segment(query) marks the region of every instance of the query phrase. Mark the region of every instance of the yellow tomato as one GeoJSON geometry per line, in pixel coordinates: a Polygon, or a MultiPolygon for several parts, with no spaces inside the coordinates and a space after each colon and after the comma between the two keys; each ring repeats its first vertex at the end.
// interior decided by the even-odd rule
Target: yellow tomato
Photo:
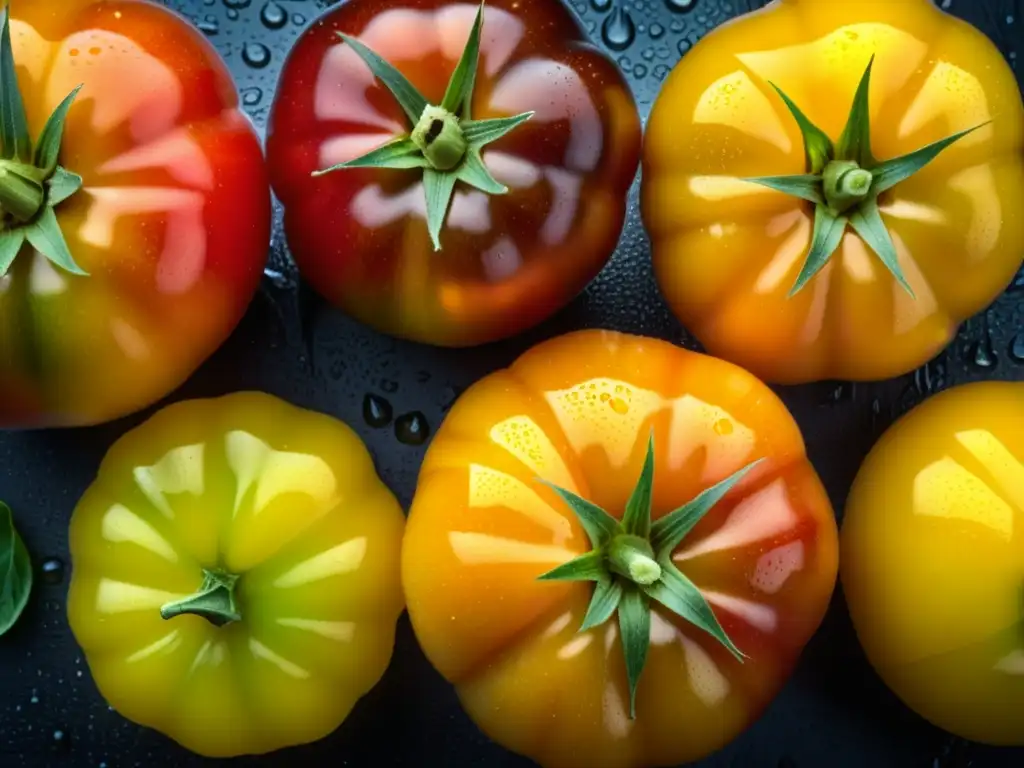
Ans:
{"type": "Polygon", "coordinates": [[[405,519],[396,500],[376,475],[368,452],[353,431],[333,418],[297,408],[260,393],[240,393],[218,399],[183,402],[167,407],[114,444],[72,516],[69,541],[74,569],[68,603],[69,622],[102,695],[126,718],[160,730],[197,754],[219,757],[261,753],[318,739],[336,729],[360,697],[379,681],[391,658],[396,620],[403,609],[398,558],[405,519]]]}
{"type": "Polygon", "coordinates": [[[1024,744],[1024,389],[1024,383],[989,383],[966,385],[935,396],[895,424],[870,453],[858,475],[848,501],[841,537],[841,577],[853,621],[869,660],[888,685],[909,706],[935,724],[965,738],[999,745],[1024,744]]]}
{"type": "Polygon", "coordinates": [[[656,275],[671,309],[713,355],[734,361],[768,381],[791,383],[834,378],[874,381],[902,374],[930,360],[954,338],[961,321],[989,305],[1010,282],[1024,255],[1024,109],[1015,76],[995,46],[974,27],[945,13],[929,0],[781,0],[713,31],[689,52],[669,77],[652,111],[644,144],[643,213],[651,237],[656,275]],[[929,164],[876,199],[912,296],[903,289],[851,222],[821,272],[795,296],[789,296],[811,245],[814,205],[745,180],[754,177],[809,174],[802,131],[775,86],[781,89],[833,142],[839,139],[871,56],[874,61],[868,97],[871,149],[879,162],[900,157],[966,129],[991,122],[947,148],[929,164]]]}

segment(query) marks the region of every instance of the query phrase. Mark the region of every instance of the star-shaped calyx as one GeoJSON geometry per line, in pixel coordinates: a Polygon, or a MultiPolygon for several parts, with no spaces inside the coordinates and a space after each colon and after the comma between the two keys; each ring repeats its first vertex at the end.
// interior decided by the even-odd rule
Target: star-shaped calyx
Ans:
{"type": "Polygon", "coordinates": [[[878,203],[879,196],[919,171],[952,144],[989,123],[984,123],[931,144],[904,156],[884,161],[877,161],[872,154],[869,109],[870,80],[874,61],[873,56],[859,84],[845,129],[836,144],[811,122],[795,103],[775,84],[771,84],[783,99],[799,126],[804,140],[807,173],[800,175],[749,178],[748,180],[815,204],[815,215],[810,248],[804,264],[790,295],[796,294],[822,269],[839,246],[848,224],[877,255],[903,288],[913,297],[913,292],[903,273],[892,238],[882,218],[878,203]]]}
{"type": "Polygon", "coordinates": [[[761,461],[753,462],[674,511],[652,523],[652,504],[655,456],[652,434],[640,478],[627,503],[621,522],[603,509],[568,490],[549,484],[575,513],[591,542],[592,550],[539,577],[547,581],[589,581],[595,583],[593,595],[580,630],[584,632],[603,624],[617,612],[630,696],[630,718],[636,717],[636,690],[646,662],[650,642],[651,600],[712,636],[741,662],[745,657],[728,636],[697,586],[679,570],[672,560],[673,552],[706,514],[761,461]]]}
{"type": "Polygon", "coordinates": [[[86,275],[70,254],[54,209],[77,192],[83,185],[82,178],[58,165],[67,114],[81,86],[70,93],[51,115],[34,146],[29,134],[26,115],[17,79],[10,32],[10,6],[2,10],[2,31],[0,35],[0,276],[5,276],[26,242],[55,265],[72,274],[86,275]]]}
{"type": "Polygon", "coordinates": [[[480,156],[482,148],[506,135],[535,114],[530,112],[511,117],[485,120],[472,120],[471,107],[479,60],[484,7],[482,2],[460,61],[452,75],[440,105],[433,105],[394,67],[355,38],[340,32],[339,37],[355,51],[376,77],[394,96],[408,119],[411,130],[360,157],[314,173],[318,176],[343,169],[362,168],[422,169],[429,231],[435,250],[441,250],[440,235],[454,192],[456,183],[460,181],[487,194],[498,195],[507,193],[508,189],[491,175],[480,156]]]}

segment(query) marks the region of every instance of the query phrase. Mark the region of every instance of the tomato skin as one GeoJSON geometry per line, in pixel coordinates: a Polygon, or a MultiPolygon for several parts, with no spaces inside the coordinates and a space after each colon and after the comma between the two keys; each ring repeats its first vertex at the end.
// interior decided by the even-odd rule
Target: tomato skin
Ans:
{"type": "Polygon", "coordinates": [[[484,150],[483,157],[494,177],[511,188],[507,195],[490,197],[460,185],[441,236],[443,251],[434,252],[427,231],[421,171],[350,169],[311,179],[312,172],[352,158],[410,129],[396,101],[351,50],[340,44],[336,31],[354,35],[395,66],[434,104],[440,101],[466,41],[479,4],[441,0],[405,0],[399,7],[377,0],[351,0],[328,13],[299,39],[283,70],[268,132],[268,154],[273,188],[285,206],[288,243],[304,275],[318,292],[359,320],[386,333],[441,346],[464,347],[509,337],[540,322],[568,303],[597,275],[615,249],[624,222],[626,197],[639,165],[641,125],[628,85],[613,63],[587,42],[577,21],[559,0],[489,0],[485,9],[481,60],[473,106],[474,120],[537,111],[532,119],[484,150]]]}
{"type": "Polygon", "coordinates": [[[583,331],[547,341],[531,349],[511,367],[479,381],[458,400],[428,449],[409,517],[403,547],[403,583],[412,624],[426,656],[455,687],[468,714],[493,740],[550,768],[634,768],[673,765],[703,757],[730,741],[756,719],[785,682],[803,647],[819,625],[835,584],[838,542],[831,505],[805,453],[800,431],[785,407],[763,383],[734,365],[658,341],[604,331],[583,331]],[[660,517],[757,458],[766,459],[702,520],[674,556],[677,564],[704,592],[727,633],[749,658],[741,665],[716,641],[656,608],[652,617],[652,646],[638,690],[636,721],[628,720],[626,680],[616,621],[578,634],[591,591],[589,584],[537,581],[539,574],[591,548],[576,518],[542,480],[566,487],[619,517],[639,475],[652,428],[655,441],[654,518],[660,517]]]}
{"type": "Polygon", "coordinates": [[[248,119],[239,111],[237,94],[226,66],[201,33],[168,9],[137,0],[65,0],[12,3],[11,33],[19,83],[33,139],[59,102],[78,84],[83,86],[67,118],[60,163],[84,178],[84,189],[55,209],[73,258],[91,275],[81,278],[58,271],[26,248],[12,266],[10,283],[0,294],[0,426],[9,427],[90,425],[119,417],[148,406],[180,385],[231,334],[256,291],[268,249],[271,213],[269,187],[259,141],[248,119]]]}
{"type": "Polygon", "coordinates": [[[910,707],[935,724],[964,738],[997,745],[1024,745],[1024,691],[1020,628],[1024,613],[1021,597],[1024,569],[1024,383],[985,382],[961,386],[938,394],[905,416],[885,433],[862,465],[847,502],[841,536],[842,583],[857,634],[872,665],[892,690],[910,707]]]}
{"type": "Polygon", "coordinates": [[[210,758],[261,753],[318,740],[336,729],[357,702],[382,677],[392,655],[396,622],[404,607],[398,569],[404,517],[396,499],[377,476],[369,453],[354,431],[329,416],[301,409],[264,393],[242,392],[218,398],[173,403],[121,438],[111,448],[73,514],[68,535],[73,568],[68,598],[68,620],[100,692],[122,716],[165,733],[187,749],[210,758]],[[161,605],[189,596],[202,585],[204,568],[235,574],[239,619],[219,628],[196,614],[161,618],[161,605]]]}
{"type": "Polygon", "coordinates": [[[645,140],[642,200],[645,223],[651,236],[656,276],[672,311],[712,354],[737,362],[769,382],[798,383],[825,379],[878,380],[905,374],[931,359],[953,340],[962,321],[988,306],[1008,285],[1024,259],[1024,219],[1008,213],[1024,209],[1024,108],[1015,75],[994,45],[973,27],[939,10],[930,0],[835,2],[831,0],[782,0],[718,28],[695,45],[669,77],[653,109],[645,140]],[[740,179],[751,177],[806,173],[803,142],[796,122],[769,82],[779,86],[833,141],[841,135],[858,83],[874,54],[870,98],[873,153],[880,160],[898,157],[991,119],[992,123],[952,146],[917,174],[880,197],[881,211],[916,299],[903,292],[883,264],[850,228],[826,268],[795,297],[788,297],[810,246],[813,206],[740,179]]]}

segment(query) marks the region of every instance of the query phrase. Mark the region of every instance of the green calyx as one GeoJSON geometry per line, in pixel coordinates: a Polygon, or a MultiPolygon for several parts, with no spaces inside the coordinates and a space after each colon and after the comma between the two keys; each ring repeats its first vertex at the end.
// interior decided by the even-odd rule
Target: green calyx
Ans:
{"type": "Polygon", "coordinates": [[[345,169],[362,168],[421,169],[426,197],[428,230],[435,250],[441,250],[440,235],[454,194],[456,183],[460,181],[487,194],[498,195],[507,193],[508,189],[494,178],[485,166],[480,153],[485,146],[499,139],[533,117],[533,112],[498,119],[472,120],[471,105],[479,61],[480,43],[484,14],[484,1],[481,6],[459,63],[452,75],[441,105],[432,105],[397,69],[353,37],[339,32],[339,37],[356,52],[376,77],[391,93],[404,111],[411,130],[356,159],[314,172],[313,177],[345,169]]]}
{"type": "Polygon", "coordinates": [[[70,93],[51,115],[34,146],[28,131],[27,120],[16,74],[10,31],[10,6],[2,10],[2,32],[0,36],[0,277],[6,275],[16,257],[26,243],[63,270],[76,275],[86,275],[69,252],[54,209],[82,188],[82,178],[61,167],[58,163],[67,114],[81,86],[70,93]]]}
{"type": "Polygon", "coordinates": [[[700,494],[690,502],[652,523],[652,505],[654,470],[654,442],[652,434],[641,475],[627,503],[621,522],[599,507],[569,491],[549,484],[575,513],[591,542],[592,550],[540,576],[544,581],[589,581],[595,583],[593,595],[580,630],[584,632],[603,624],[617,612],[630,696],[630,718],[636,717],[636,690],[645,665],[650,642],[651,602],[655,602],[712,636],[741,663],[745,657],[728,636],[697,586],[679,570],[672,559],[673,553],[692,530],[759,462],[752,463],[700,494]]]}
{"type": "Polygon", "coordinates": [[[884,161],[877,161],[872,154],[869,109],[870,80],[874,61],[872,57],[859,84],[843,134],[836,144],[810,120],[783,91],[772,83],[800,127],[805,146],[806,174],[790,176],[756,177],[747,180],[813,203],[816,207],[810,249],[790,296],[795,295],[820,272],[840,245],[847,226],[851,227],[877,255],[903,288],[913,297],[914,293],[903,273],[895,246],[879,210],[878,197],[919,171],[952,144],[984,126],[987,122],[933,143],[904,156],[884,161]]]}
{"type": "Polygon", "coordinates": [[[183,615],[194,615],[204,618],[218,628],[242,619],[236,603],[236,587],[239,577],[219,570],[204,570],[204,579],[198,591],[193,595],[182,600],[166,604],[160,609],[161,618],[168,620],[183,615]]]}

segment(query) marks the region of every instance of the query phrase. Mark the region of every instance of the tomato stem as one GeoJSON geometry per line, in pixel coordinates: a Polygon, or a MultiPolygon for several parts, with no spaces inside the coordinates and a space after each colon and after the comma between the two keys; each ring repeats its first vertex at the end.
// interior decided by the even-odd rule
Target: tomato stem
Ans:
{"type": "Polygon", "coordinates": [[[869,171],[863,169],[854,161],[832,161],[826,167],[823,173],[823,190],[825,198],[830,208],[836,213],[843,213],[864,201],[870,193],[873,179],[873,174],[869,171]]]}
{"type": "Polygon", "coordinates": [[[649,541],[641,537],[632,535],[619,535],[612,539],[609,545],[607,555],[610,569],[620,575],[639,585],[644,586],[655,583],[661,578],[662,572],[661,566],[654,560],[654,553],[649,541]]]}
{"type": "Polygon", "coordinates": [[[204,618],[218,628],[242,619],[236,604],[235,588],[239,577],[222,571],[203,569],[204,579],[198,591],[191,596],[178,601],[165,604],[160,610],[161,618],[168,620],[183,615],[194,615],[204,618]]]}
{"type": "Polygon", "coordinates": [[[459,165],[464,158],[468,149],[468,143],[461,128],[457,117],[443,108],[435,106],[427,106],[411,135],[413,141],[433,168],[440,171],[448,171],[459,165]]]}
{"type": "Polygon", "coordinates": [[[21,163],[0,159],[0,219],[4,214],[8,214],[21,224],[31,220],[38,214],[45,204],[45,190],[39,180],[35,177],[35,168],[21,163]]]}

